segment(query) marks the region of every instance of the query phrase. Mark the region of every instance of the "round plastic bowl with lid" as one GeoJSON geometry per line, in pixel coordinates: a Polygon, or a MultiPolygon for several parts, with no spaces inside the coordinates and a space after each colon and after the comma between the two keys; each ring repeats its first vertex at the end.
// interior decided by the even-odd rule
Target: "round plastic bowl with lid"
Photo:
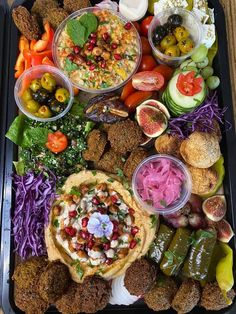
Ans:
{"type": "Polygon", "coordinates": [[[14,94],[17,105],[21,111],[28,117],[37,121],[43,122],[47,122],[54,121],[64,116],[70,109],[72,105],[74,97],[73,87],[68,79],[60,70],[55,67],[50,66],[46,65],[40,65],[29,68],[28,70],[24,71],[22,75],[17,79],[14,90],[14,94]],[[62,87],[68,90],[70,96],[67,104],[64,110],[57,115],[53,116],[49,118],[41,118],[36,116],[32,113],[28,111],[24,104],[23,100],[21,98],[22,93],[23,95],[24,90],[28,88],[31,81],[35,79],[41,78],[45,73],[50,73],[55,79],[58,86],[62,87]]]}
{"type": "MultiPolygon", "coordinates": [[[[69,78],[74,86],[85,92],[98,94],[100,93],[111,92],[120,88],[127,83],[127,82],[132,76],[137,71],[141,61],[142,49],[140,37],[136,29],[133,24],[120,14],[114,11],[106,9],[95,8],[94,6],[89,8],[85,8],[77,11],[73,13],[64,20],[57,29],[54,36],[53,43],[53,58],[54,62],[58,68],[64,72],[69,78]],[[60,46],[61,37],[66,27],[67,22],[70,20],[75,19],[81,16],[86,13],[92,13],[97,11],[107,11],[113,15],[121,20],[123,25],[130,23],[132,29],[135,33],[137,39],[135,44],[137,44],[137,58],[136,63],[133,69],[123,81],[117,85],[109,86],[111,87],[97,88],[91,88],[84,85],[80,83],[80,84],[74,80],[70,78],[62,65],[62,60],[59,55],[58,47],[60,46]]],[[[98,80],[103,77],[101,72],[100,77],[94,77],[94,81],[98,80]]],[[[134,44],[133,40],[132,42],[131,42],[126,45],[134,44]]],[[[110,19],[109,22],[113,23],[113,19],[110,19]]],[[[81,70],[80,72],[80,80],[81,78],[81,70]]],[[[121,45],[123,44],[121,40],[121,45]]],[[[115,67],[112,65],[113,69],[115,67]]],[[[123,67],[120,69],[123,70],[123,67]]]]}
{"type": "Polygon", "coordinates": [[[159,13],[154,17],[150,25],[148,32],[148,36],[149,42],[152,48],[153,53],[158,62],[172,66],[177,66],[181,64],[184,60],[190,57],[199,46],[201,44],[203,35],[203,30],[201,22],[195,14],[187,10],[179,8],[173,8],[166,10],[159,13]],[[155,30],[158,25],[162,25],[166,23],[168,18],[171,14],[177,14],[181,16],[183,20],[182,26],[183,26],[189,31],[190,37],[193,41],[195,46],[189,53],[178,57],[173,57],[166,55],[159,50],[157,48],[154,44],[153,39],[153,35],[155,30]]]}
{"type": "Polygon", "coordinates": [[[132,182],[132,187],[134,194],[134,196],[138,204],[140,204],[142,208],[152,213],[164,215],[174,213],[180,209],[186,204],[189,199],[191,194],[192,184],[191,177],[189,172],[186,166],[178,159],[169,155],[160,154],[158,155],[153,155],[143,160],[136,169],[133,175],[132,182]],[[169,161],[184,174],[184,178],[181,189],[180,196],[177,200],[165,207],[158,208],[151,205],[143,200],[142,199],[138,191],[137,184],[138,176],[143,169],[143,167],[150,164],[155,163],[164,159],[169,161]]]}

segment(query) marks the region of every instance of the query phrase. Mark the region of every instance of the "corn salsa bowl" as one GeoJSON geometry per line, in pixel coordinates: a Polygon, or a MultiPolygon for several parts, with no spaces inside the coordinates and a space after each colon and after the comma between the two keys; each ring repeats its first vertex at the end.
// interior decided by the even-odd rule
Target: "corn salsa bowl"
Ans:
{"type": "Polygon", "coordinates": [[[55,34],[53,44],[53,58],[57,67],[65,73],[73,85],[84,91],[94,93],[101,93],[118,89],[126,83],[137,70],[139,66],[141,57],[141,43],[139,35],[133,24],[117,13],[111,10],[94,8],[87,8],[75,12],[62,22],[55,34]]]}

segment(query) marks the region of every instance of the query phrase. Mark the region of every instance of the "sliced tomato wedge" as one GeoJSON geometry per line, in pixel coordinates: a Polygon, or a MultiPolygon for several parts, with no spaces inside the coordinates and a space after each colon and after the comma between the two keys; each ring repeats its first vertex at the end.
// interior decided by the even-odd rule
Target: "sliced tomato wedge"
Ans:
{"type": "Polygon", "coordinates": [[[59,153],[63,151],[67,148],[68,144],[68,140],[66,136],[62,132],[58,131],[56,131],[56,132],[48,134],[48,137],[46,145],[47,148],[54,153],[59,153]]]}
{"type": "Polygon", "coordinates": [[[181,94],[185,95],[186,96],[193,96],[201,92],[203,79],[202,77],[196,77],[196,73],[193,71],[190,72],[186,74],[180,73],[177,82],[177,88],[181,94]]]}
{"type": "Polygon", "coordinates": [[[157,72],[153,71],[142,71],[144,72],[140,72],[134,75],[132,79],[132,84],[135,89],[143,91],[156,91],[160,90],[163,86],[165,82],[163,75],[157,72]]]}

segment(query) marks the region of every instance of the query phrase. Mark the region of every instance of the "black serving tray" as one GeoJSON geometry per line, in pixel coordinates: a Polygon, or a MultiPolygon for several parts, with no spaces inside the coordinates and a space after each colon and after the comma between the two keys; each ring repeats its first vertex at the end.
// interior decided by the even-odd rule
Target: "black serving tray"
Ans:
{"type": "MultiPolygon", "coordinates": [[[[227,132],[223,132],[223,138],[221,147],[225,162],[225,167],[226,173],[224,183],[224,189],[228,205],[227,218],[236,232],[236,188],[236,168],[235,164],[236,150],[236,141],[234,123],[233,107],[232,103],[230,81],[228,57],[226,31],[224,11],[218,0],[209,0],[209,6],[215,9],[215,23],[218,35],[219,43],[218,55],[215,59],[214,65],[215,71],[221,79],[221,83],[218,94],[221,106],[227,106],[228,110],[225,114],[225,119],[232,124],[232,128],[227,132]]],[[[14,206],[11,175],[13,171],[13,166],[12,161],[17,160],[17,146],[10,141],[6,139],[4,150],[1,150],[1,155],[5,155],[4,160],[5,166],[3,178],[2,226],[2,235],[1,246],[2,248],[0,269],[2,273],[0,279],[0,291],[2,290],[0,305],[6,314],[17,313],[23,313],[15,306],[13,295],[14,285],[11,279],[14,270],[15,256],[14,252],[13,239],[11,235],[11,217],[14,206]]],[[[4,106],[9,109],[4,112],[6,124],[4,128],[1,128],[1,136],[3,136],[18,113],[17,107],[14,98],[14,66],[18,53],[18,43],[19,33],[14,24],[11,18],[9,18],[8,30],[9,32],[9,60],[8,96],[4,106]]],[[[155,312],[147,308],[144,303],[139,302],[128,307],[120,306],[107,306],[101,313],[108,313],[113,314],[124,313],[147,314],[155,312]]],[[[227,314],[236,314],[236,299],[233,304],[228,308],[223,310],[210,313],[227,314]]],[[[34,0],[16,0],[13,4],[11,10],[18,5],[23,5],[30,9],[34,0]]],[[[234,251],[234,276],[236,279],[236,241],[234,237],[230,243],[234,251]]],[[[202,308],[196,307],[191,313],[200,314],[209,313],[202,308]]],[[[52,307],[46,313],[58,313],[56,309],[52,307]]],[[[176,313],[175,311],[169,310],[161,313],[176,313]]],[[[100,1],[92,1],[93,4],[100,1]]]]}

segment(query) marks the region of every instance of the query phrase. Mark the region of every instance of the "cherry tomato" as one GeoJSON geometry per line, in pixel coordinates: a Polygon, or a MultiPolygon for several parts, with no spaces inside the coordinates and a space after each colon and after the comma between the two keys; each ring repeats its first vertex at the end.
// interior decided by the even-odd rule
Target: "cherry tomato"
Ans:
{"type": "Polygon", "coordinates": [[[156,72],[157,72],[163,75],[166,81],[168,81],[172,78],[174,70],[174,69],[166,65],[162,64],[159,65],[152,70],[156,72]]]}
{"type": "Polygon", "coordinates": [[[144,55],[151,54],[152,49],[147,38],[143,36],[139,37],[141,38],[142,48],[142,54],[144,55]]]}
{"type": "Polygon", "coordinates": [[[48,137],[46,145],[47,148],[54,153],[59,153],[63,151],[67,148],[68,144],[68,140],[66,136],[62,132],[58,131],[56,131],[56,132],[48,134],[48,137]]]}
{"type": "Polygon", "coordinates": [[[137,73],[133,76],[132,81],[133,87],[139,90],[144,91],[152,91],[159,90],[163,87],[164,83],[164,79],[163,75],[154,71],[145,71],[137,73]]]}
{"type": "Polygon", "coordinates": [[[138,70],[139,72],[142,71],[150,71],[154,69],[157,65],[157,63],[154,58],[150,55],[144,55],[141,60],[141,62],[138,70]]]}
{"type": "Polygon", "coordinates": [[[121,97],[120,97],[123,102],[128,96],[136,91],[132,84],[132,80],[133,79],[129,80],[123,88],[121,95],[121,97]]]}
{"type": "Polygon", "coordinates": [[[181,93],[186,96],[193,96],[197,94],[202,91],[202,86],[203,78],[201,77],[195,77],[196,75],[195,71],[192,71],[186,74],[180,73],[178,77],[177,84],[177,88],[179,91],[181,93]]]}
{"type": "Polygon", "coordinates": [[[141,33],[141,29],[140,24],[136,21],[134,22],[132,22],[139,34],[141,33]]]}
{"type": "Polygon", "coordinates": [[[148,33],[148,29],[150,24],[151,23],[153,18],[155,17],[153,16],[149,16],[145,18],[141,23],[141,34],[147,37],[148,33]]]}
{"type": "Polygon", "coordinates": [[[146,100],[152,97],[153,93],[149,91],[137,91],[129,95],[125,100],[125,104],[128,108],[130,112],[134,112],[136,107],[141,103],[146,100]]]}

